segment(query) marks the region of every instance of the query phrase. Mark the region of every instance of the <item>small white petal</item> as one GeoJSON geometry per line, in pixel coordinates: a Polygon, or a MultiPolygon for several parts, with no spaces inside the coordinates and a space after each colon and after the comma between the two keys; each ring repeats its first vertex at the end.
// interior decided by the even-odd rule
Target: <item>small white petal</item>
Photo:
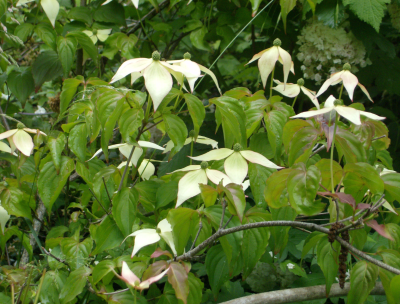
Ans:
{"type": "Polygon", "coordinates": [[[230,183],[232,183],[231,179],[225,174],[217,170],[207,169],[206,168],[206,173],[208,178],[215,184],[218,185],[222,179],[222,183],[224,187],[225,186],[230,183]]]}
{"type": "Polygon", "coordinates": [[[274,68],[277,60],[278,60],[279,56],[279,51],[278,49],[275,45],[262,55],[258,62],[258,65],[261,76],[261,77],[264,89],[265,88],[268,77],[274,68]]]}
{"type": "Polygon", "coordinates": [[[363,111],[359,111],[360,113],[360,115],[367,117],[373,120],[382,120],[386,119],[386,117],[382,117],[375,114],[363,111]]]}
{"type": "Polygon", "coordinates": [[[337,113],[351,122],[357,125],[361,125],[360,116],[360,111],[356,109],[350,107],[340,106],[336,106],[335,109],[337,113]]]}
{"type": "Polygon", "coordinates": [[[212,139],[202,136],[199,135],[197,138],[196,143],[205,144],[211,145],[213,147],[211,148],[217,149],[218,147],[218,142],[212,139]]]}
{"type": "Polygon", "coordinates": [[[10,147],[5,143],[4,142],[0,142],[0,151],[1,151],[5,152],[10,153],[12,152],[10,147]]]}
{"type": "Polygon", "coordinates": [[[101,5],[105,5],[111,2],[112,2],[112,0],[108,0],[106,1],[101,5]]]}
{"type": "Polygon", "coordinates": [[[170,232],[172,231],[172,227],[170,223],[169,223],[167,219],[164,219],[158,223],[157,228],[158,228],[162,231],[160,232],[170,232]]]}
{"type": "Polygon", "coordinates": [[[201,71],[202,71],[210,76],[214,82],[220,94],[222,95],[222,93],[218,83],[218,81],[215,75],[212,71],[205,67],[199,64],[198,65],[199,67],[201,71]]]}
{"type": "Polygon", "coordinates": [[[151,142],[145,141],[143,141],[139,140],[138,143],[141,147],[150,148],[161,150],[163,151],[164,149],[163,147],[151,142]]]}
{"type": "Polygon", "coordinates": [[[143,76],[143,73],[141,72],[132,72],[131,75],[131,85],[138,79],[143,76]]]}
{"type": "Polygon", "coordinates": [[[132,4],[136,7],[137,10],[139,4],[139,0],[132,0],[132,4]]]}
{"type": "Polygon", "coordinates": [[[358,84],[358,85],[364,93],[365,93],[369,100],[373,102],[373,101],[365,87],[365,86],[359,83],[358,84]]]}
{"type": "Polygon", "coordinates": [[[0,207],[0,221],[1,233],[4,234],[5,230],[5,226],[8,221],[10,218],[10,216],[6,210],[1,206],[0,207]]]}
{"type": "Polygon", "coordinates": [[[158,242],[160,238],[159,234],[154,230],[156,229],[147,229],[153,231],[144,231],[144,228],[140,233],[136,235],[135,240],[133,251],[131,257],[135,256],[138,251],[142,248],[148,245],[158,242]]]}
{"type": "Polygon", "coordinates": [[[111,83],[115,82],[134,72],[139,72],[143,70],[149,66],[153,61],[152,59],[142,58],[138,58],[134,59],[131,59],[124,62],[117,71],[110,82],[111,83]]]}
{"type": "Polygon", "coordinates": [[[271,48],[269,48],[258,53],[253,56],[252,58],[246,65],[251,63],[256,60],[262,57],[263,54],[273,48],[272,46],[271,48]]]}
{"type": "Polygon", "coordinates": [[[38,133],[43,135],[46,136],[47,136],[45,133],[37,129],[25,128],[23,128],[24,131],[34,134],[38,134],[38,133]]]}
{"type": "Polygon", "coordinates": [[[250,162],[258,164],[268,168],[277,169],[279,169],[284,168],[275,164],[262,155],[256,152],[248,150],[242,150],[244,151],[240,151],[240,153],[244,158],[250,162]]]}
{"type": "Polygon", "coordinates": [[[335,106],[334,103],[336,100],[336,98],[332,95],[330,95],[325,102],[324,107],[325,108],[333,108],[335,106]]]}
{"type": "Polygon", "coordinates": [[[243,191],[246,191],[247,189],[250,185],[250,180],[246,180],[242,183],[243,191]]]}
{"type": "Polygon", "coordinates": [[[344,71],[344,72],[341,77],[343,80],[343,82],[344,86],[348,93],[351,100],[353,100],[353,98],[354,90],[358,83],[358,78],[353,74],[349,71],[344,71]]]}
{"type": "Polygon", "coordinates": [[[247,175],[248,169],[248,165],[246,161],[243,157],[239,152],[235,152],[227,158],[224,163],[224,167],[225,171],[228,176],[234,183],[238,184],[242,184],[247,175]]]}
{"type": "Polygon", "coordinates": [[[280,47],[277,47],[279,52],[279,58],[277,59],[282,59],[283,68],[284,74],[284,80],[285,86],[287,81],[289,73],[292,67],[292,60],[290,55],[287,51],[280,47]]]}
{"type": "Polygon", "coordinates": [[[177,253],[174,242],[172,231],[165,231],[167,232],[162,232],[160,235],[167,243],[176,257],[177,253]]]}
{"type": "Polygon", "coordinates": [[[332,84],[340,79],[341,79],[341,75],[343,74],[343,71],[342,71],[332,74],[330,78],[326,80],[319,90],[316,96],[317,97],[324,93],[332,84]]]}
{"type": "Polygon", "coordinates": [[[199,183],[203,184],[207,184],[207,176],[205,170],[201,169],[187,173],[183,178],[180,179],[178,186],[178,192],[177,199],[176,208],[180,206],[184,202],[188,199],[197,195],[201,192],[199,187],[199,183]]]}
{"type": "Polygon", "coordinates": [[[151,176],[153,176],[155,172],[155,167],[148,159],[144,159],[141,163],[138,169],[138,173],[144,181],[145,180],[149,180],[151,176]]]}
{"type": "Polygon", "coordinates": [[[308,97],[310,98],[310,99],[317,108],[318,109],[320,109],[320,106],[318,100],[315,96],[315,94],[313,94],[311,90],[308,89],[303,86],[301,86],[301,89],[304,94],[308,97]]]}
{"type": "Polygon", "coordinates": [[[27,156],[31,156],[30,155],[34,147],[33,141],[30,135],[24,131],[23,130],[19,130],[13,135],[12,140],[16,148],[22,153],[27,156]]]}
{"type": "Polygon", "coordinates": [[[140,280],[129,268],[126,262],[124,260],[122,263],[122,267],[121,276],[124,281],[132,286],[135,286],[135,282],[140,282],[140,280]]]}
{"type": "Polygon", "coordinates": [[[330,112],[335,108],[324,108],[322,109],[309,111],[300,113],[294,116],[290,117],[291,118],[307,118],[312,117],[326,113],[330,112]]]}
{"type": "Polygon", "coordinates": [[[41,5],[43,8],[53,27],[54,28],[55,27],[55,23],[59,10],[59,4],[57,0],[41,0],[41,5]]]}
{"type": "Polygon", "coordinates": [[[202,155],[195,157],[190,157],[194,160],[199,161],[204,161],[219,160],[224,159],[231,155],[234,151],[230,149],[224,148],[220,148],[222,149],[218,149],[210,151],[202,155]]]}

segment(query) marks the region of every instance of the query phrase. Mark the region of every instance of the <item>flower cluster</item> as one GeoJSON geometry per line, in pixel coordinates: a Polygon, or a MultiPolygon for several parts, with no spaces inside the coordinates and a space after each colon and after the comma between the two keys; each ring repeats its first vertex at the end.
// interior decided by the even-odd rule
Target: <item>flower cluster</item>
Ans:
{"type": "Polygon", "coordinates": [[[387,7],[389,15],[390,15],[392,26],[399,31],[400,31],[400,7],[399,5],[395,3],[392,3],[387,6],[387,7]]]}
{"type": "Polygon", "coordinates": [[[329,74],[334,73],[341,70],[342,65],[347,62],[352,65],[352,72],[357,72],[357,67],[364,67],[371,62],[366,58],[366,51],[364,46],[361,41],[357,40],[351,32],[347,32],[343,26],[336,28],[329,27],[318,21],[313,21],[302,29],[301,33],[298,37],[299,52],[296,57],[302,64],[301,69],[303,72],[303,78],[315,80],[318,85],[329,74]]]}

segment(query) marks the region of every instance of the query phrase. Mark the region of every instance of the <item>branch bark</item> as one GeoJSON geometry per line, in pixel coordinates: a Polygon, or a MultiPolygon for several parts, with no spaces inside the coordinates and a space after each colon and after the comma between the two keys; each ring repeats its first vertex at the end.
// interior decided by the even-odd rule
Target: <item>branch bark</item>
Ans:
{"type": "MultiPolygon", "coordinates": [[[[306,287],[280,290],[257,294],[240,298],[225,302],[220,304],[262,304],[266,303],[271,304],[281,304],[295,302],[308,301],[320,299],[326,299],[326,285],[317,285],[319,286],[306,287]]],[[[340,288],[339,284],[333,284],[331,288],[329,296],[334,297],[346,296],[349,292],[350,288],[350,284],[346,282],[344,290],[340,288]]],[[[385,293],[381,282],[377,282],[375,286],[371,291],[370,295],[385,295],[385,293]]]]}

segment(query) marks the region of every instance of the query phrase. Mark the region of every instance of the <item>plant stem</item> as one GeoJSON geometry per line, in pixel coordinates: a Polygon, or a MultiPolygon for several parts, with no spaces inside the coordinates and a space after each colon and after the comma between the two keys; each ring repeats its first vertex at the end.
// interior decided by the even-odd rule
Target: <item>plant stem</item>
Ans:
{"type": "Polygon", "coordinates": [[[15,299],[14,301],[15,294],[14,289],[14,285],[12,282],[11,287],[11,298],[12,304],[15,304],[15,299]]]}
{"type": "Polygon", "coordinates": [[[292,107],[293,109],[296,102],[298,95],[297,95],[294,100],[292,104],[292,107]]]}
{"type": "Polygon", "coordinates": [[[339,99],[341,99],[342,94],[344,85],[342,81],[342,85],[340,90],[339,99]]]}
{"type": "Polygon", "coordinates": [[[335,193],[334,185],[334,181],[333,164],[333,156],[335,141],[337,126],[339,119],[339,115],[337,112],[336,114],[334,126],[334,130],[331,147],[330,163],[331,179],[331,189],[332,193],[335,193]]]}
{"type": "Polygon", "coordinates": [[[272,97],[272,90],[273,84],[274,74],[275,66],[273,70],[272,69],[271,78],[270,93],[269,99],[270,98],[272,97]]]}
{"type": "MultiPolygon", "coordinates": [[[[190,157],[194,156],[193,155],[193,150],[194,142],[192,137],[191,147],[190,152],[190,157]]],[[[190,158],[190,165],[192,165],[192,158],[190,158]]]]}
{"type": "Polygon", "coordinates": [[[44,269],[39,285],[38,289],[34,303],[35,304],[37,304],[39,299],[39,297],[43,283],[46,272],[46,269],[44,269]]]}

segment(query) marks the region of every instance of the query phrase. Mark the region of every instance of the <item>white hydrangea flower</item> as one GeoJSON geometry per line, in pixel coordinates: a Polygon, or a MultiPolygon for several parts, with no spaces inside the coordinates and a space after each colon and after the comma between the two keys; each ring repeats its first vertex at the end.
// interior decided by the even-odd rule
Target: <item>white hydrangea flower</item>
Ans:
{"type": "Polygon", "coordinates": [[[287,266],[288,269],[294,269],[295,267],[296,266],[292,263],[288,263],[287,266]]]}

